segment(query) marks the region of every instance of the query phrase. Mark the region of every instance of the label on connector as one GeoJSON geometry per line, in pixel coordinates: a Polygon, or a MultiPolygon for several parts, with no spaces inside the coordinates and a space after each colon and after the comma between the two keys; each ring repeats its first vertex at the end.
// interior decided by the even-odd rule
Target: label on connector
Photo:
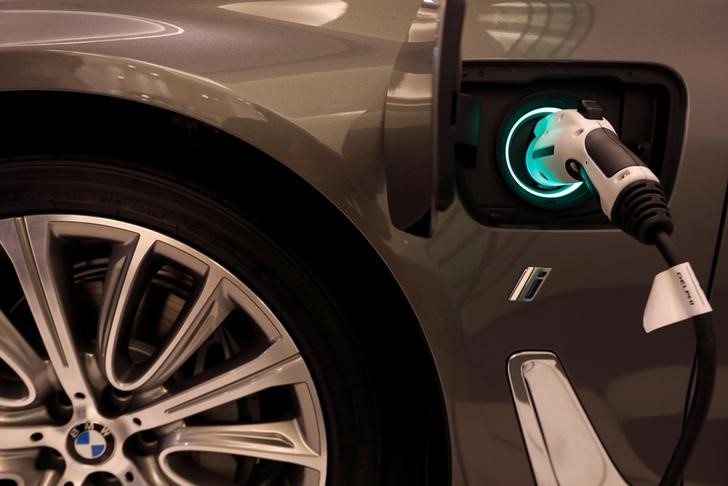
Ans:
{"type": "Polygon", "coordinates": [[[659,328],[688,319],[694,316],[710,312],[712,309],[689,263],[687,262],[672,267],[656,275],[651,289],[643,317],[643,327],[647,333],[659,328]]]}

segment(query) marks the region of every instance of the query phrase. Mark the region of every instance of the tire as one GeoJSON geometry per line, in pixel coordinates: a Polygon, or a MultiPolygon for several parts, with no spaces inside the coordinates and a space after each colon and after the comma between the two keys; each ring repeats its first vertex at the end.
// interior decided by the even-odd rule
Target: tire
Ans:
{"type": "MultiPolygon", "coordinates": [[[[233,209],[220,203],[214,195],[193,189],[169,178],[126,165],[64,160],[28,160],[0,163],[0,219],[51,214],[91,216],[128,223],[157,232],[189,246],[222,266],[242,282],[271,309],[295,343],[313,379],[325,424],[327,451],[327,485],[380,485],[381,439],[375,398],[366,366],[346,315],[332,298],[325,285],[294,256],[295,249],[281,246],[268,231],[245,213],[254,214],[254,208],[233,209]]],[[[262,472],[258,484],[278,484],[273,472],[268,478],[262,472]]]]}

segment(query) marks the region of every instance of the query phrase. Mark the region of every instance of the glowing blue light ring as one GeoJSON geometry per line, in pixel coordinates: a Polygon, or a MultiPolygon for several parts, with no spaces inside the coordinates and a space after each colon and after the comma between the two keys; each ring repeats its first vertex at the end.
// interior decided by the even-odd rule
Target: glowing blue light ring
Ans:
{"type": "Polygon", "coordinates": [[[577,190],[584,183],[580,182],[565,185],[563,189],[553,192],[541,192],[530,187],[518,178],[513,169],[510,157],[510,145],[512,137],[517,129],[524,123],[535,116],[543,114],[546,115],[561,111],[561,108],[549,107],[542,107],[530,111],[519,118],[511,128],[507,136],[505,144],[505,156],[506,166],[510,175],[520,188],[532,195],[543,198],[559,198],[570,194],[577,190]]]}

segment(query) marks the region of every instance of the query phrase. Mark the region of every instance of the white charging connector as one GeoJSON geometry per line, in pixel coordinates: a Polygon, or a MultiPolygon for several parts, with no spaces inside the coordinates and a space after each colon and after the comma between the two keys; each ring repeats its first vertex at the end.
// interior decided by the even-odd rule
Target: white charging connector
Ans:
{"type": "Polygon", "coordinates": [[[545,187],[556,187],[584,181],[598,194],[602,211],[617,226],[644,243],[651,243],[657,232],[672,233],[672,223],[663,190],[656,175],[627,147],[620,141],[611,123],[604,118],[601,108],[595,102],[584,100],[578,109],[560,110],[541,119],[534,128],[535,139],[529,145],[526,156],[527,169],[532,178],[545,187]]]}
{"type": "Polygon", "coordinates": [[[642,161],[620,142],[611,123],[603,117],[601,110],[592,105],[590,109],[567,109],[552,114],[540,120],[534,130],[536,137],[529,145],[526,158],[528,171],[535,181],[543,185],[553,187],[574,183],[584,179],[583,170],[587,180],[598,194],[604,214],[611,219],[615,202],[625,188],[637,181],[659,181],[655,175],[642,161]]]}

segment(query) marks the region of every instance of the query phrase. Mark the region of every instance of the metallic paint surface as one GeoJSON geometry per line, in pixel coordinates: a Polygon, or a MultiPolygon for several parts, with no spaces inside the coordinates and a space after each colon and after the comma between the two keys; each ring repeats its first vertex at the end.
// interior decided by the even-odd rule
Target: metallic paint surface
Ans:
{"type": "MultiPolygon", "coordinates": [[[[206,1],[106,2],[99,0],[9,0],[0,6],[0,90],[58,90],[101,94],[152,104],[210,123],[267,152],[307,180],[343,211],[378,251],[397,278],[421,322],[437,364],[448,407],[453,450],[453,485],[531,484],[533,480],[507,384],[506,359],[519,349],[546,349],[559,355],[599,436],[625,479],[632,485],[651,484],[664,467],[677,436],[692,352],[692,337],[689,325],[673,326],[648,336],[641,329],[641,314],[653,275],[663,268],[656,252],[615,231],[550,232],[486,228],[471,220],[458,201],[439,217],[432,239],[414,238],[391,227],[386,202],[382,148],[383,108],[394,61],[415,17],[418,1],[357,0],[331,1],[286,0],[221,3],[206,1]],[[549,281],[533,303],[513,303],[506,299],[523,268],[534,265],[553,267],[549,281]],[[111,21],[100,31],[77,23],[68,11],[135,17],[139,22],[111,21]],[[138,26],[161,25],[181,33],[156,37],[138,26]],[[26,20],[10,22],[7,11],[28,11],[26,20]],[[39,34],[51,18],[54,32],[39,34]],[[61,36],[74,43],[57,43],[61,36]]],[[[543,1],[500,2],[468,1],[462,54],[469,59],[548,59],[658,62],[670,66],[684,78],[689,90],[690,111],[684,157],[671,204],[677,228],[675,238],[703,282],[707,281],[712,262],[728,167],[722,160],[728,148],[721,120],[727,107],[726,66],[728,3],[711,0],[645,2],[641,0],[543,1]]],[[[728,465],[718,453],[705,453],[725,442],[725,435],[707,432],[689,484],[725,484],[728,465]]],[[[706,428],[726,427],[724,413],[718,409],[706,428]]],[[[713,295],[724,295],[728,286],[726,278],[718,278],[713,295]]],[[[728,390],[719,379],[716,403],[725,403],[728,390]]]]}

